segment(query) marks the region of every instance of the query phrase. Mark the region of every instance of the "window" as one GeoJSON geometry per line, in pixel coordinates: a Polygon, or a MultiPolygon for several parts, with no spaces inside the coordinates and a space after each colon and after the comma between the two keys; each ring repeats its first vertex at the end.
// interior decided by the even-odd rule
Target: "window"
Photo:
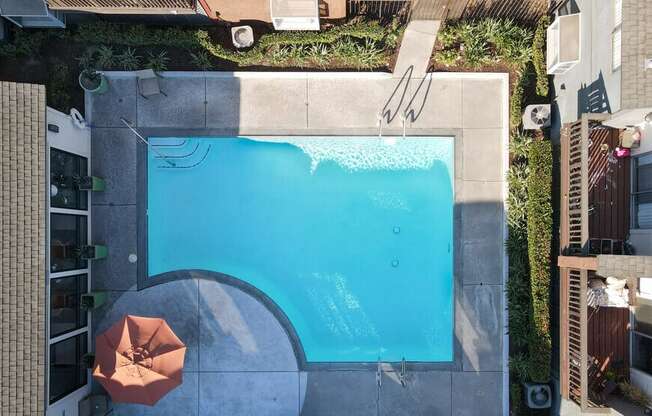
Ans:
{"type": "Polygon", "coordinates": [[[87,384],[88,371],[82,359],[87,352],[87,333],[81,334],[50,345],[50,355],[49,402],[53,403],[87,384]]]}
{"type": "Polygon", "coordinates": [[[50,282],[50,337],[53,338],[74,330],[82,328],[87,325],[87,311],[80,309],[80,299],[81,295],[87,293],[87,275],[85,274],[71,276],[53,279],[50,282]]]}
{"type": "Polygon", "coordinates": [[[615,70],[619,69],[621,65],[622,51],[622,0],[614,0],[614,28],[612,34],[612,69],[615,70]]]}
{"type": "Polygon", "coordinates": [[[88,191],[80,191],[78,188],[79,180],[88,175],[87,159],[83,157],[57,149],[52,148],[50,154],[50,172],[51,182],[50,191],[51,195],[50,202],[52,207],[85,210],[88,208],[88,191]]]}
{"type": "Polygon", "coordinates": [[[633,220],[633,228],[639,228],[652,229],[652,154],[647,154],[633,159],[634,165],[633,171],[632,194],[633,220]]]}
{"type": "Polygon", "coordinates": [[[78,269],[83,269],[87,267],[87,260],[81,259],[79,250],[83,246],[87,245],[88,240],[87,223],[87,217],[83,216],[63,214],[51,214],[51,218],[50,227],[51,231],[50,240],[50,268],[52,273],[78,269]]]}

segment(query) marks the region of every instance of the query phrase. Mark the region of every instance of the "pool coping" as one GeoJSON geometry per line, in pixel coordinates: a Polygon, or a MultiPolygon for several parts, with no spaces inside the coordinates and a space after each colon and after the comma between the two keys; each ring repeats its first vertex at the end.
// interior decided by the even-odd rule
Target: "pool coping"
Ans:
{"type": "MultiPolygon", "coordinates": [[[[147,267],[147,162],[148,158],[147,149],[144,144],[139,143],[137,147],[137,251],[139,255],[137,266],[137,291],[172,281],[200,277],[212,279],[239,289],[256,299],[272,313],[283,328],[289,339],[300,371],[326,371],[331,370],[378,371],[379,362],[308,362],[301,341],[291,321],[279,306],[266,294],[254,286],[237,277],[214,271],[204,270],[180,270],[149,277],[147,267]]],[[[452,322],[453,360],[444,362],[430,362],[406,361],[406,370],[411,371],[462,371],[462,346],[457,334],[457,308],[461,299],[463,286],[461,268],[462,239],[460,234],[461,216],[456,186],[462,174],[463,166],[458,161],[463,150],[463,129],[426,129],[412,132],[408,137],[451,137],[454,143],[453,168],[454,172],[453,185],[454,200],[453,219],[453,305],[452,322]]],[[[174,129],[138,128],[139,133],[146,137],[194,137],[229,138],[241,136],[255,138],[262,137],[283,136],[279,134],[253,135],[249,134],[221,135],[214,135],[213,130],[203,129],[174,129]]],[[[302,137],[319,136],[333,136],[368,137],[372,135],[353,130],[348,134],[344,133],[335,135],[311,134],[301,134],[302,137]]],[[[400,366],[402,362],[382,361],[381,365],[400,366]]],[[[287,134],[292,137],[297,134],[287,134]]]]}

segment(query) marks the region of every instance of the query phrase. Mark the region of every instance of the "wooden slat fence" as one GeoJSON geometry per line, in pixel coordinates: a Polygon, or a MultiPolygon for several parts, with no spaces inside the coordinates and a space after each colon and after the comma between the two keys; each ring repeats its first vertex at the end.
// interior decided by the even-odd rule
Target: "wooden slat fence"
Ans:
{"type": "Polygon", "coordinates": [[[487,17],[506,18],[527,23],[532,23],[536,21],[548,11],[548,0],[348,0],[348,7],[349,15],[361,14],[362,10],[368,11],[372,10],[379,16],[387,16],[396,13],[404,7],[410,7],[410,20],[438,20],[477,19],[487,17]]]}
{"type": "Polygon", "coordinates": [[[162,10],[195,11],[195,0],[48,0],[48,5],[51,9],[60,10],[80,10],[100,12],[105,9],[118,10],[122,9],[127,10],[141,10],[145,12],[149,10],[162,10]]]}

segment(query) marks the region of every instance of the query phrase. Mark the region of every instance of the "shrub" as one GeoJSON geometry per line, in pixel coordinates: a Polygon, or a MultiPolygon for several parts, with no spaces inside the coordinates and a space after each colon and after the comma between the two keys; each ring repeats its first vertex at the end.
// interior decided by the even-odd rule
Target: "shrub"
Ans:
{"type": "Polygon", "coordinates": [[[513,86],[510,98],[510,129],[516,129],[522,124],[523,101],[526,87],[529,81],[529,66],[527,65],[517,72],[517,78],[513,86]]]}
{"type": "Polygon", "coordinates": [[[454,63],[474,69],[489,64],[500,62],[519,68],[531,61],[531,49],[532,33],[528,28],[522,27],[510,20],[489,18],[478,21],[460,21],[449,24],[440,30],[438,34],[439,45],[444,49],[435,52],[435,59],[442,62],[446,65],[450,65],[454,63]]]}
{"type": "Polygon", "coordinates": [[[546,44],[546,30],[549,24],[549,20],[548,16],[543,16],[539,21],[534,36],[532,51],[532,58],[534,67],[536,74],[536,91],[539,96],[547,97],[549,92],[549,82],[547,72],[545,52],[546,44]]]}
{"type": "Polygon", "coordinates": [[[396,47],[403,28],[396,22],[387,27],[373,21],[367,21],[338,26],[326,31],[310,32],[277,32],[263,35],[255,47],[247,51],[239,52],[228,50],[212,40],[209,33],[201,29],[168,28],[162,29],[146,28],[141,25],[124,26],[108,23],[81,25],[77,33],[69,35],[80,41],[95,44],[102,43],[137,47],[150,46],[173,47],[186,49],[198,57],[201,50],[215,58],[232,62],[242,66],[268,64],[275,66],[325,66],[329,64],[338,64],[361,69],[387,65],[389,58],[389,49],[396,47]]]}
{"type": "Polygon", "coordinates": [[[123,69],[127,71],[131,71],[135,70],[139,68],[140,62],[141,57],[137,55],[135,49],[127,47],[122,53],[116,56],[117,65],[123,69]]]}
{"type": "Polygon", "coordinates": [[[200,51],[196,53],[191,52],[190,54],[191,58],[191,62],[197,67],[205,71],[211,69],[213,65],[208,54],[204,51],[200,51]]]}
{"type": "Polygon", "coordinates": [[[167,51],[162,51],[158,54],[154,54],[148,51],[148,58],[146,63],[146,67],[155,71],[156,72],[161,72],[167,70],[167,65],[170,59],[167,55],[167,51]]]}
{"type": "Polygon", "coordinates": [[[627,382],[620,382],[618,386],[624,398],[636,405],[644,408],[648,408],[652,403],[648,396],[641,390],[627,382]]]}
{"type": "Polygon", "coordinates": [[[97,65],[99,69],[108,69],[112,68],[115,64],[116,56],[112,47],[103,45],[98,48],[97,53],[97,65]]]}
{"type": "Polygon", "coordinates": [[[509,192],[507,201],[508,207],[507,221],[508,225],[508,238],[506,244],[508,255],[508,267],[509,277],[506,288],[509,313],[509,328],[510,340],[513,346],[519,348],[526,348],[531,326],[531,291],[529,281],[529,265],[527,247],[527,181],[528,169],[525,163],[521,162],[511,165],[507,177],[509,192]]]}
{"type": "Polygon", "coordinates": [[[70,108],[71,99],[68,82],[69,81],[70,73],[68,66],[58,60],[51,63],[48,72],[49,77],[46,86],[47,104],[51,107],[55,108],[67,114],[70,108]]]}
{"type": "Polygon", "coordinates": [[[527,235],[532,306],[532,323],[533,327],[529,337],[528,347],[530,360],[530,377],[537,382],[548,382],[550,377],[551,349],[550,318],[549,304],[550,300],[550,261],[552,234],[552,214],[551,195],[552,173],[552,149],[549,141],[539,140],[532,143],[529,150],[529,173],[527,179],[527,235]]]}

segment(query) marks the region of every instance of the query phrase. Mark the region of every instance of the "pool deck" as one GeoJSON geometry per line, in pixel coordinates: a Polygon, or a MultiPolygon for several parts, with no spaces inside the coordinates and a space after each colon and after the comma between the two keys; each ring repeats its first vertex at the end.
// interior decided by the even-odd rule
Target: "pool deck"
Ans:
{"type": "Polygon", "coordinates": [[[109,257],[92,264],[93,289],[109,291],[109,302],[92,315],[93,332],[101,332],[126,313],[164,317],[188,347],[183,384],[152,408],[119,404],[118,415],[406,415],[500,415],[505,414],[505,322],[503,285],[505,270],[504,235],[504,205],[508,98],[506,74],[468,74],[436,73],[421,79],[394,78],[391,74],[347,73],[182,73],[164,72],[160,85],[168,97],[139,97],[135,78],[129,73],[109,73],[110,90],[101,96],[87,96],[87,116],[92,128],[91,173],[106,178],[107,190],[92,196],[92,241],[108,245],[109,257]],[[139,191],[145,179],[140,161],[145,148],[120,121],[120,116],[132,121],[144,136],[329,135],[378,135],[378,112],[384,113],[383,135],[402,135],[401,114],[405,111],[412,114],[405,127],[407,136],[455,136],[455,362],[429,368],[410,366],[407,387],[400,386],[395,368],[384,364],[381,386],[377,386],[375,366],[309,367],[297,357],[295,341],[276,312],[257,294],[207,273],[180,273],[179,278],[148,286],[139,275],[139,266],[128,261],[129,253],[138,253],[140,265],[147,256],[137,251],[145,236],[137,221],[144,194],[139,191]]]}

